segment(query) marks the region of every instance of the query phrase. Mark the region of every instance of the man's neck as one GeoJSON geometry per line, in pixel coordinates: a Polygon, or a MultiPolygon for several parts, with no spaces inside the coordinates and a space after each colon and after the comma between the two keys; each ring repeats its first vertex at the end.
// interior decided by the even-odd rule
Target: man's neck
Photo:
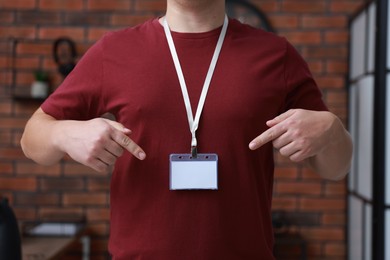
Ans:
{"type": "Polygon", "coordinates": [[[167,9],[166,18],[171,30],[177,32],[207,32],[219,27],[223,24],[225,12],[225,0],[167,0],[167,9]]]}

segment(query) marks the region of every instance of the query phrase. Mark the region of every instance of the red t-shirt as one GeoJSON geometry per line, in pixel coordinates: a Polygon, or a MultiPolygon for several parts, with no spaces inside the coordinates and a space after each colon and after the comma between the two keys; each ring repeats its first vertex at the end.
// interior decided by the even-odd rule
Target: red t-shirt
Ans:
{"type": "MultiPolygon", "coordinates": [[[[111,223],[109,249],[115,259],[165,259],[169,260],[196,259],[214,260],[219,259],[273,259],[273,234],[271,222],[271,207],[274,165],[272,143],[252,152],[248,147],[250,141],[267,129],[266,121],[291,108],[302,108],[314,110],[326,110],[320,92],[313,80],[306,64],[293,47],[282,38],[240,23],[236,20],[230,19],[227,33],[209,90],[197,133],[198,151],[202,153],[217,153],[219,157],[218,191],[169,191],[169,155],[173,153],[189,153],[191,138],[184,103],[177,76],[162,26],[156,18],[138,26],[107,34],[89,50],[59,88],[42,105],[42,110],[58,119],[86,120],[98,117],[107,112],[113,113],[118,121],[133,131],[131,138],[143,148],[147,154],[146,160],[140,161],[127,152],[119,158],[111,179],[111,223]]],[[[195,111],[203,84],[221,28],[204,33],[172,33],[187,85],[193,111],[195,111]]]]}

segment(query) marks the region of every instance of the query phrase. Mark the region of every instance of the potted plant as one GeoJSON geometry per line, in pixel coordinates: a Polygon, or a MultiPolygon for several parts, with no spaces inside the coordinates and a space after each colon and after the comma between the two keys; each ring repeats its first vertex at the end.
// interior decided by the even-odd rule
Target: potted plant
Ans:
{"type": "Polygon", "coordinates": [[[47,97],[49,93],[48,74],[45,72],[41,70],[39,70],[35,72],[35,81],[32,83],[31,88],[31,96],[34,98],[45,98],[47,97]]]}

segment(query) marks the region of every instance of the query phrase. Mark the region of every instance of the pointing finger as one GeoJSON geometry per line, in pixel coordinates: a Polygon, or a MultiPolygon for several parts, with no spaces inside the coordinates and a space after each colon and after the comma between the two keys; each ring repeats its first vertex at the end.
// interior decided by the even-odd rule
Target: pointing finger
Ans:
{"type": "Polygon", "coordinates": [[[146,156],[145,152],[131,139],[126,135],[131,134],[131,130],[123,126],[121,123],[107,119],[103,119],[115,129],[112,134],[112,136],[113,140],[140,160],[145,160],[146,156]]]}
{"type": "Polygon", "coordinates": [[[283,113],[276,117],[266,122],[267,126],[272,127],[280,123],[294,114],[296,111],[295,109],[291,109],[284,113],[283,113]]]}
{"type": "Polygon", "coordinates": [[[113,140],[136,157],[141,160],[144,160],[146,157],[146,155],[142,148],[137,144],[129,137],[125,134],[119,131],[114,131],[114,132],[112,135],[113,140]]]}
{"type": "Polygon", "coordinates": [[[104,119],[107,123],[116,129],[126,134],[131,134],[131,130],[123,126],[121,123],[107,119],[104,119]]]}
{"type": "Polygon", "coordinates": [[[250,142],[249,147],[251,150],[255,150],[259,148],[265,144],[271,141],[272,141],[282,135],[285,131],[282,127],[280,127],[274,126],[265,131],[260,135],[250,142]]]}
{"type": "Polygon", "coordinates": [[[121,143],[120,143],[122,147],[123,147],[139,159],[142,160],[146,159],[146,155],[144,151],[131,139],[128,136],[124,135],[123,135],[121,143]]]}

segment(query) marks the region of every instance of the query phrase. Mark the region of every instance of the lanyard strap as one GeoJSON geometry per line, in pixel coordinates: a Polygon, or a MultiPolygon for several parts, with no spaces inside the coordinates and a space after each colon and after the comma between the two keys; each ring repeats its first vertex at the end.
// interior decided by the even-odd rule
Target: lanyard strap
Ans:
{"type": "Polygon", "coordinates": [[[196,132],[198,128],[200,118],[210,84],[219,55],[222,48],[228,25],[228,19],[226,15],[225,16],[224,23],[212,58],[206,77],[198,104],[194,120],[190,102],[190,101],[184,77],[176,50],[166,17],[164,17],[163,22],[165,34],[168,42],[169,47],[175,67],[179,81],[182,92],[183,97],[185,104],[189,126],[192,136],[191,147],[193,156],[196,157],[196,149],[197,145],[196,132]]]}

